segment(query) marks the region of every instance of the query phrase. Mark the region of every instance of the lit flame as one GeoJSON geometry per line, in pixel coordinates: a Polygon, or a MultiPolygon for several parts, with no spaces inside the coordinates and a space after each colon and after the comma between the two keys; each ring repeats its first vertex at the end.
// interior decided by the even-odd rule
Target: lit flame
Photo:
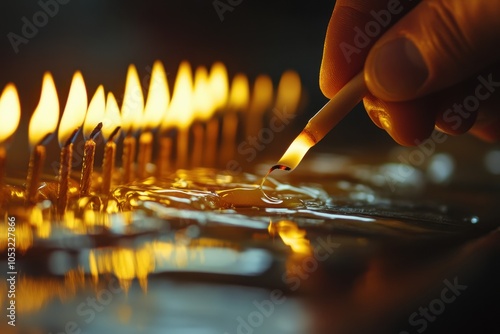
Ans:
{"type": "Polygon", "coordinates": [[[296,71],[288,70],[282,74],[278,87],[277,94],[276,103],[276,107],[280,110],[285,110],[293,114],[298,108],[301,96],[301,82],[300,77],[296,71]]]}
{"type": "Polygon", "coordinates": [[[89,139],[97,125],[103,121],[105,108],[105,98],[104,89],[101,84],[97,89],[89,104],[88,109],[83,128],[84,139],[89,139]]]}
{"type": "Polygon", "coordinates": [[[242,110],[246,110],[248,108],[250,91],[249,93],[249,85],[247,77],[243,74],[237,74],[233,79],[231,86],[231,91],[228,104],[230,109],[238,111],[242,110]]]}
{"type": "Polygon", "coordinates": [[[77,129],[81,126],[84,121],[87,108],[87,94],[85,84],[81,72],[77,71],[74,75],[72,81],[67,101],[59,127],[58,138],[60,146],[63,147],[77,129]]]}
{"type": "Polygon", "coordinates": [[[20,118],[20,104],[19,99],[16,88],[13,83],[8,83],[4,89],[0,98],[0,144],[2,143],[12,135],[18,127],[20,118]]]}
{"type": "MultiPolygon", "coordinates": [[[[104,138],[107,142],[113,133],[116,129],[116,128],[121,126],[121,117],[119,108],[116,99],[113,94],[114,93],[109,92],[107,96],[104,116],[102,132],[104,138]]],[[[118,133],[115,133],[114,139],[118,139],[118,133]]]]}
{"type": "Polygon", "coordinates": [[[286,151],[277,164],[285,166],[292,170],[296,168],[310,148],[315,145],[315,141],[307,131],[302,131],[291,144],[286,151]]]}
{"type": "Polygon", "coordinates": [[[153,65],[151,78],[148,92],[147,101],[144,109],[143,122],[143,129],[153,129],[159,126],[167,110],[169,101],[169,92],[165,69],[160,61],[156,61],[153,65]]]}
{"type": "Polygon", "coordinates": [[[212,115],[215,110],[211,94],[207,68],[201,66],[196,69],[194,83],[194,87],[193,106],[195,117],[201,121],[205,121],[211,118],[212,115]]]}
{"type": "Polygon", "coordinates": [[[306,237],[306,231],[299,228],[295,222],[286,220],[284,220],[277,223],[270,222],[268,229],[270,235],[274,237],[277,233],[282,240],[284,244],[288,245],[294,253],[305,255],[310,255],[312,251],[311,246],[309,241],[306,237]]]}
{"type": "Polygon", "coordinates": [[[188,128],[193,119],[193,108],[192,97],[193,93],[192,80],[192,73],[190,65],[188,62],[181,62],[177,75],[174,87],[173,94],[168,113],[167,114],[162,125],[167,127],[175,126],[182,129],[188,128]]]}
{"type": "Polygon", "coordinates": [[[142,89],[137,71],[134,65],[130,65],[128,68],[126,83],[123,102],[121,110],[122,114],[122,130],[127,134],[137,131],[142,123],[142,115],[144,107],[144,101],[142,89]]]}
{"type": "Polygon", "coordinates": [[[225,107],[227,102],[228,94],[228,77],[226,68],[224,64],[217,62],[212,67],[210,72],[209,81],[210,89],[214,103],[214,107],[216,110],[225,107]]]}
{"type": "Polygon", "coordinates": [[[29,142],[32,149],[37,145],[41,144],[46,138],[49,135],[55,131],[57,127],[59,116],[59,103],[56,88],[52,76],[49,72],[45,72],[43,79],[42,90],[40,100],[31,118],[29,126],[29,142]]]}
{"type": "Polygon", "coordinates": [[[252,94],[250,110],[251,113],[260,114],[264,112],[269,109],[272,103],[273,99],[273,84],[271,78],[267,75],[259,75],[256,79],[254,85],[253,94],[252,94]]]}

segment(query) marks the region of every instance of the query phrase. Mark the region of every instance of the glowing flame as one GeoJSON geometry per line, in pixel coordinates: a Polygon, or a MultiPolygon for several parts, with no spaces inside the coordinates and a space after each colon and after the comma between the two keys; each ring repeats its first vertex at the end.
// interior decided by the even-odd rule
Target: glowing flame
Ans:
{"type": "Polygon", "coordinates": [[[211,118],[212,115],[215,110],[211,94],[207,69],[201,66],[196,69],[194,83],[194,87],[193,106],[195,117],[201,121],[205,121],[211,118]]]}
{"type": "Polygon", "coordinates": [[[32,149],[46,139],[46,137],[55,131],[57,127],[59,116],[59,103],[56,88],[52,76],[49,72],[45,72],[43,79],[42,90],[40,100],[31,118],[29,126],[29,142],[32,149]]]}
{"type": "Polygon", "coordinates": [[[245,110],[248,108],[250,91],[249,93],[249,85],[247,77],[243,74],[237,74],[233,79],[231,87],[231,91],[228,104],[230,109],[239,111],[240,110],[245,110]]]}
{"type": "Polygon", "coordinates": [[[104,89],[101,84],[97,89],[89,104],[88,109],[83,128],[83,132],[85,139],[89,139],[92,133],[99,123],[103,121],[105,108],[105,98],[104,89]]]}
{"type": "Polygon", "coordinates": [[[181,62],[177,75],[174,87],[173,94],[169,109],[164,123],[167,127],[174,126],[183,129],[188,128],[193,119],[193,108],[192,97],[193,93],[192,80],[192,73],[190,65],[188,62],[181,62]]]}
{"type": "Polygon", "coordinates": [[[291,170],[295,169],[301,161],[310,148],[315,145],[315,141],[307,131],[302,131],[291,144],[278,162],[278,165],[282,165],[287,167],[291,170]]]}
{"type": "Polygon", "coordinates": [[[143,120],[143,128],[148,129],[153,129],[159,126],[167,110],[170,96],[169,97],[169,92],[167,80],[164,68],[160,61],[156,61],[153,65],[151,78],[148,93],[147,100],[144,111],[143,120]]]}
{"type": "Polygon", "coordinates": [[[63,147],[70,138],[74,132],[76,130],[81,126],[84,121],[87,108],[87,94],[85,84],[81,72],[78,71],[74,74],[67,101],[59,127],[58,139],[61,147],[63,147]]]}
{"type": "Polygon", "coordinates": [[[276,107],[280,110],[286,110],[291,113],[295,112],[298,108],[301,96],[301,83],[300,76],[294,71],[290,70],[283,73],[278,86],[276,103],[276,107]]]}
{"type": "Polygon", "coordinates": [[[309,241],[306,237],[306,231],[299,228],[295,222],[286,220],[284,220],[277,223],[270,222],[268,229],[270,235],[274,237],[277,233],[282,240],[284,244],[290,246],[293,252],[304,255],[310,255],[312,251],[311,246],[309,241]]]}
{"type": "MultiPolygon", "coordinates": [[[[102,132],[104,138],[107,142],[113,133],[116,129],[116,128],[121,126],[121,117],[119,108],[116,100],[113,93],[109,92],[107,96],[104,116],[102,132]]],[[[118,139],[118,133],[115,133],[114,139],[118,139]]]]}
{"type": "Polygon", "coordinates": [[[212,67],[210,72],[209,81],[210,88],[212,96],[214,103],[214,107],[216,110],[225,107],[227,102],[228,94],[228,77],[226,68],[223,63],[217,62],[212,67]]]}
{"type": "Polygon", "coordinates": [[[12,135],[18,127],[20,118],[20,104],[16,88],[12,83],[8,83],[4,89],[0,98],[0,144],[2,143],[12,135]]]}
{"type": "Polygon", "coordinates": [[[144,107],[144,98],[138,74],[134,65],[129,65],[123,102],[121,110],[122,114],[122,130],[127,134],[138,130],[142,123],[142,115],[144,107]]]}
{"type": "Polygon", "coordinates": [[[259,75],[256,79],[254,85],[253,94],[252,94],[250,110],[251,113],[260,114],[264,112],[269,109],[272,103],[273,99],[273,84],[271,78],[267,75],[259,75]]]}

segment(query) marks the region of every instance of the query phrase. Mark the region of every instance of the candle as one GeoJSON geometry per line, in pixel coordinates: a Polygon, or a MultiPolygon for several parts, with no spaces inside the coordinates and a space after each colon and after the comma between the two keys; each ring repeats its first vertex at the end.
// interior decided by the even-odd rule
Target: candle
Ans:
{"type": "Polygon", "coordinates": [[[59,125],[58,138],[61,149],[60,164],[58,179],[58,201],[57,206],[58,212],[62,215],[65,211],[68,203],[69,181],[72,164],[73,144],[75,138],[84,120],[87,109],[87,94],[84,81],[81,73],[78,71],[74,74],[70,89],[66,105],[59,125]]]}
{"type": "Polygon", "coordinates": [[[205,139],[206,145],[204,160],[204,165],[207,167],[214,167],[217,155],[218,138],[219,130],[219,122],[218,118],[214,117],[208,121],[206,128],[206,135],[205,139]]]}
{"type": "Polygon", "coordinates": [[[192,104],[193,93],[192,72],[190,64],[184,61],[180,64],[176,79],[168,112],[166,117],[168,121],[167,125],[173,126],[177,128],[176,168],[187,168],[187,161],[189,145],[189,128],[193,120],[193,102],[192,104]]]}
{"type": "Polygon", "coordinates": [[[49,72],[45,72],[43,79],[42,90],[40,100],[31,118],[29,125],[29,140],[31,151],[31,156],[28,171],[26,191],[26,196],[27,202],[33,205],[36,204],[38,196],[38,189],[46,153],[44,145],[50,140],[51,136],[57,127],[59,116],[59,105],[57,93],[52,76],[49,72]]]}
{"type": "Polygon", "coordinates": [[[282,111],[292,114],[296,112],[299,106],[300,101],[301,97],[301,82],[300,77],[297,72],[290,70],[283,72],[278,85],[275,108],[282,111]]]}
{"type": "Polygon", "coordinates": [[[255,80],[250,101],[249,109],[245,116],[246,130],[245,128],[246,138],[254,136],[263,128],[262,121],[263,116],[266,111],[270,110],[273,102],[273,84],[271,78],[267,75],[259,75],[255,80]]]}
{"type": "Polygon", "coordinates": [[[248,107],[250,91],[247,77],[243,74],[237,74],[233,79],[231,86],[231,90],[229,98],[228,105],[226,112],[223,116],[222,143],[220,162],[222,166],[226,166],[229,161],[233,159],[236,146],[238,123],[238,113],[246,111],[248,107]]]}
{"type": "Polygon", "coordinates": [[[199,66],[195,72],[193,98],[193,108],[194,120],[192,128],[193,134],[193,147],[191,159],[191,167],[200,167],[203,163],[203,153],[205,146],[205,124],[212,116],[215,110],[211,95],[209,82],[208,71],[204,66],[199,66]]]}
{"type": "MultiPolygon", "coordinates": [[[[210,72],[209,81],[210,93],[213,100],[213,107],[216,112],[223,110],[226,107],[228,95],[228,77],[226,67],[220,61],[213,64],[210,72]]],[[[214,117],[207,122],[206,139],[207,146],[205,152],[205,165],[212,168],[215,164],[217,154],[217,150],[219,129],[219,121],[217,117],[214,117]]]]}
{"type": "Polygon", "coordinates": [[[202,164],[204,136],[205,131],[202,123],[197,122],[192,125],[193,139],[193,146],[191,162],[191,167],[200,167],[202,164]]]}
{"type": "Polygon", "coordinates": [[[122,120],[122,129],[126,136],[123,143],[123,154],[122,158],[123,176],[123,182],[126,183],[133,181],[134,175],[134,164],[136,148],[136,140],[133,134],[138,131],[142,122],[142,117],[144,106],[144,101],[142,89],[137,71],[134,65],[130,65],[128,69],[125,89],[123,102],[121,110],[122,120]]]}
{"type": "Polygon", "coordinates": [[[171,154],[172,148],[172,139],[165,136],[160,136],[160,144],[158,157],[157,162],[157,178],[161,178],[165,177],[165,174],[169,167],[170,163],[171,154]]]}
{"type": "MultiPolygon", "coordinates": [[[[19,125],[20,115],[20,106],[18,94],[15,85],[9,82],[5,87],[0,98],[0,125],[1,123],[0,132],[0,188],[3,183],[3,178],[5,173],[6,153],[5,143],[10,139],[19,125]]],[[[0,190],[0,198],[2,193],[0,190]]],[[[1,197],[0,202],[1,204],[1,197]]]]}
{"type": "Polygon", "coordinates": [[[288,148],[277,164],[272,167],[266,176],[274,170],[278,169],[290,171],[296,168],[309,149],[322,139],[344,116],[358,104],[367,92],[362,71],[352,79],[319,111],[311,118],[304,129],[295,139],[288,148]]]}
{"type": "Polygon", "coordinates": [[[105,107],[105,100],[104,89],[101,84],[97,89],[89,104],[83,127],[83,133],[86,141],[84,147],[84,152],[81,177],[80,182],[80,196],[86,196],[90,194],[95,153],[96,145],[95,139],[100,134],[102,126],[103,126],[102,121],[104,117],[105,107]]]}
{"type": "Polygon", "coordinates": [[[119,133],[121,126],[121,118],[118,105],[113,93],[109,92],[107,96],[102,132],[104,138],[106,142],[104,150],[104,154],[102,170],[102,187],[101,189],[104,194],[108,194],[111,189],[111,183],[114,172],[116,149],[116,144],[114,139],[119,137],[119,133]]]}
{"type": "Polygon", "coordinates": [[[167,111],[169,100],[169,94],[168,85],[164,68],[160,61],[156,61],[153,65],[152,71],[146,104],[144,108],[144,114],[142,120],[142,126],[143,132],[139,139],[138,174],[138,178],[145,178],[147,175],[146,171],[147,165],[152,161],[153,145],[153,135],[152,131],[159,127],[167,111]]]}

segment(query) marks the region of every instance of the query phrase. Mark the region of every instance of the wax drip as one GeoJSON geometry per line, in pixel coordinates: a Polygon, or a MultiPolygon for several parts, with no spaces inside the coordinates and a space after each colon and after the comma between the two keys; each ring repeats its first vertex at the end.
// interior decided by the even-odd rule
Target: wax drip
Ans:
{"type": "Polygon", "coordinates": [[[263,186],[266,181],[268,177],[273,171],[277,169],[286,171],[290,171],[291,169],[290,167],[283,165],[277,164],[273,166],[272,166],[267,173],[263,178],[260,184],[259,188],[265,198],[271,201],[279,201],[279,199],[278,198],[274,198],[266,194],[263,188],[263,186]]]}

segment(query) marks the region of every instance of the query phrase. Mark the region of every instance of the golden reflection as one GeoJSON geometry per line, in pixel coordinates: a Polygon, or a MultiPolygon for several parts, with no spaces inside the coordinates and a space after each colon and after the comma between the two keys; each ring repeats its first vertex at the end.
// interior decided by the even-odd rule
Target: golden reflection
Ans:
{"type": "Polygon", "coordinates": [[[51,227],[51,223],[49,218],[44,217],[42,210],[36,206],[32,208],[29,216],[29,220],[32,226],[36,228],[36,236],[42,239],[46,239],[50,237],[52,228],[51,227]]]}
{"type": "MultiPolygon", "coordinates": [[[[30,248],[32,247],[33,243],[33,233],[31,227],[27,224],[21,223],[17,223],[15,233],[16,238],[15,243],[16,247],[16,251],[18,251],[22,254],[26,252],[30,248]]],[[[5,216],[5,224],[0,224],[0,233],[3,237],[8,235],[8,231],[7,216],[5,216]]],[[[8,238],[6,237],[4,238],[0,238],[0,251],[7,249],[8,242],[8,238]]]]}
{"type": "MultiPolygon", "coordinates": [[[[16,285],[16,310],[19,314],[23,314],[37,311],[41,309],[48,303],[57,297],[61,302],[65,302],[75,297],[77,292],[86,285],[83,269],[79,268],[70,271],[65,275],[64,280],[53,278],[34,278],[23,276],[19,276],[16,285]]],[[[7,295],[7,285],[5,281],[0,284],[0,292],[1,296],[0,302],[4,303],[4,299],[7,295]]]]}
{"type": "Polygon", "coordinates": [[[312,255],[312,249],[309,241],[306,237],[306,230],[300,229],[296,223],[292,221],[287,220],[283,220],[276,223],[270,222],[268,229],[270,235],[274,236],[278,235],[282,239],[283,243],[291,248],[294,253],[302,255],[312,255]]]}

